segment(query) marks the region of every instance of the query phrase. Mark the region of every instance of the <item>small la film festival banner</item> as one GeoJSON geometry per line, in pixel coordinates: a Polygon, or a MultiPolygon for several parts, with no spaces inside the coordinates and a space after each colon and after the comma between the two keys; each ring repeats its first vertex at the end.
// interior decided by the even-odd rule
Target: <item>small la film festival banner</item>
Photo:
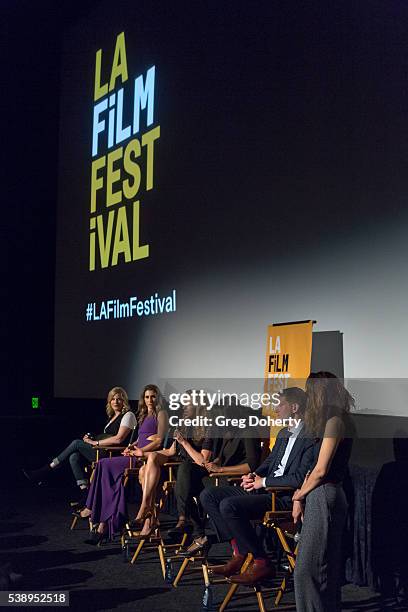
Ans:
{"type": "MultiPolygon", "coordinates": [[[[313,320],[307,321],[279,324],[272,324],[267,327],[267,335],[266,356],[264,376],[264,392],[271,394],[275,393],[290,386],[296,386],[304,388],[306,380],[310,373],[311,364],[313,320]]],[[[271,427],[271,447],[272,447],[280,427],[271,427]]],[[[268,407],[263,409],[263,414],[278,417],[272,408],[268,407]]]]}

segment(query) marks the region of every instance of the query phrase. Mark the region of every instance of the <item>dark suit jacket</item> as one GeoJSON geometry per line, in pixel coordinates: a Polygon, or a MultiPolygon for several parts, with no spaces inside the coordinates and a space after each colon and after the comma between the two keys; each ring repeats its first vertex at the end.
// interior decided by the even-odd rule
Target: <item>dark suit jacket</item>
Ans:
{"type": "Polygon", "coordinates": [[[285,428],[279,432],[274,446],[270,454],[262,464],[255,471],[260,477],[266,477],[266,487],[279,486],[288,486],[296,489],[301,487],[307,472],[313,468],[316,461],[316,444],[314,439],[305,436],[305,431],[303,427],[294,444],[291,451],[282,476],[275,477],[274,472],[278,468],[280,452],[289,434],[288,429],[285,428]]]}

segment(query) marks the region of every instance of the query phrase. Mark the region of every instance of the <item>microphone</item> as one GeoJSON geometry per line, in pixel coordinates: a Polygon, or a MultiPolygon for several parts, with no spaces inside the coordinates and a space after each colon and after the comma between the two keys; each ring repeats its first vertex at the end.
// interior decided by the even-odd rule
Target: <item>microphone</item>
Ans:
{"type": "Polygon", "coordinates": [[[134,437],[137,427],[138,426],[134,426],[132,431],[131,435],[128,445],[129,448],[132,445],[134,437]]]}

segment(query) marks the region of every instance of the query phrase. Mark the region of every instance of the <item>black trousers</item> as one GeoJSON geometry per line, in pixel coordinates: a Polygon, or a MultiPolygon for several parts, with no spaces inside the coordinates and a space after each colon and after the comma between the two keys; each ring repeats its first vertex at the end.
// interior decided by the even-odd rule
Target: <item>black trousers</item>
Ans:
{"type": "MultiPolygon", "coordinates": [[[[220,542],[236,539],[239,553],[245,555],[250,552],[257,558],[264,557],[265,553],[261,542],[256,533],[251,520],[262,519],[266,511],[271,510],[271,494],[248,493],[240,487],[227,486],[203,490],[200,496],[202,506],[211,519],[220,542]]],[[[286,500],[277,500],[277,505],[281,508],[287,506],[286,500]]]]}
{"type": "Polygon", "coordinates": [[[204,522],[199,510],[197,503],[194,502],[194,497],[198,499],[201,492],[205,486],[208,486],[209,477],[206,469],[199,465],[189,461],[183,461],[177,471],[177,478],[175,488],[175,495],[177,504],[177,508],[179,516],[185,516],[189,518],[193,521],[196,535],[204,535],[204,522]]]}

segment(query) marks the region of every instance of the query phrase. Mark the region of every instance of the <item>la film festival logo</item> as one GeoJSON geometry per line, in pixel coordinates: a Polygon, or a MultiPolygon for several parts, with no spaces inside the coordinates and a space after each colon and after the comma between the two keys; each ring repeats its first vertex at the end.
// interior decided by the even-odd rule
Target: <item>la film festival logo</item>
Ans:
{"type": "Polygon", "coordinates": [[[101,48],[96,52],[92,138],[92,153],[89,240],[89,270],[109,268],[120,263],[129,263],[149,257],[149,244],[141,244],[140,229],[143,222],[142,194],[154,188],[154,157],[156,141],[160,138],[160,125],[153,127],[155,122],[154,104],[155,100],[156,69],[153,65],[145,73],[129,79],[125,35],[122,31],[116,38],[113,58],[106,58],[101,48]],[[110,60],[110,78],[104,82],[102,74],[107,74],[110,60]],[[133,117],[128,123],[124,121],[124,115],[133,117]],[[148,128],[142,133],[141,123],[148,128]]]}

